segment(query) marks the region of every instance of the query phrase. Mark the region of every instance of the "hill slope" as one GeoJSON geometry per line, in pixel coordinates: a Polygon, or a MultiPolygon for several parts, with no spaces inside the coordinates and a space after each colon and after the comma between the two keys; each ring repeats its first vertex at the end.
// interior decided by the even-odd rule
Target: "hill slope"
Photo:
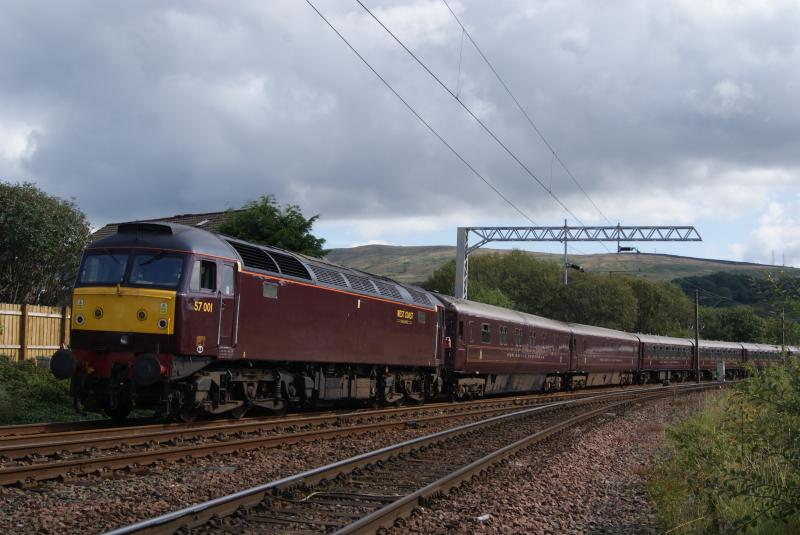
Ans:
{"type": "MultiPolygon", "coordinates": [[[[605,273],[623,273],[655,280],[672,280],[679,277],[701,276],[722,271],[760,276],[766,272],[784,269],[778,266],[657,254],[608,254],[570,255],[570,261],[582,266],[586,271],[605,273]]],[[[379,275],[390,277],[402,282],[417,283],[424,281],[435,269],[455,257],[455,246],[408,246],[367,245],[353,248],[332,249],[326,257],[332,262],[379,275]]],[[[529,253],[538,258],[560,263],[563,259],[560,255],[545,253],[529,253]]],[[[481,249],[473,254],[484,254],[492,252],[507,254],[508,250],[481,249]]],[[[798,269],[784,268],[797,274],[798,269]]]]}

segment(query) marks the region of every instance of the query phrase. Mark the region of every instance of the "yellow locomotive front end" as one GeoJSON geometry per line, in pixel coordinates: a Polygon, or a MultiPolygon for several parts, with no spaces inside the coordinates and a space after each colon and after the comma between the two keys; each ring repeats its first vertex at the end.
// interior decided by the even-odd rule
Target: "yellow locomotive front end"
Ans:
{"type": "Polygon", "coordinates": [[[144,334],[161,334],[172,335],[174,331],[176,292],[171,290],[125,287],[118,285],[114,287],[79,287],[74,290],[72,299],[73,313],[71,328],[76,331],[114,332],[144,334]]]}
{"type": "Polygon", "coordinates": [[[58,351],[51,361],[51,369],[58,378],[71,378],[72,392],[84,408],[120,418],[125,417],[134,406],[153,406],[161,398],[158,384],[169,372],[175,347],[177,297],[186,267],[188,255],[181,252],[134,247],[90,248],[85,253],[72,296],[71,349],[58,351]]]}

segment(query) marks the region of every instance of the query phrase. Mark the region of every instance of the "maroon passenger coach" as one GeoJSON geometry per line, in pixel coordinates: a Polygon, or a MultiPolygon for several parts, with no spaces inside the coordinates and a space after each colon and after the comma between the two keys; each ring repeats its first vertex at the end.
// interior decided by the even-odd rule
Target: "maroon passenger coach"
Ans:
{"type": "Polygon", "coordinates": [[[447,331],[451,346],[448,350],[447,368],[450,373],[454,397],[511,392],[542,390],[547,391],[560,389],[566,374],[570,369],[570,329],[567,324],[549,319],[476,302],[439,296],[446,303],[447,331]]]}
{"type": "Polygon", "coordinates": [[[641,344],[641,373],[647,376],[646,380],[650,382],[667,381],[683,381],[693,376],[694,356],[694,344],[689,339],[653,335],[637,334],[641,344]]]}

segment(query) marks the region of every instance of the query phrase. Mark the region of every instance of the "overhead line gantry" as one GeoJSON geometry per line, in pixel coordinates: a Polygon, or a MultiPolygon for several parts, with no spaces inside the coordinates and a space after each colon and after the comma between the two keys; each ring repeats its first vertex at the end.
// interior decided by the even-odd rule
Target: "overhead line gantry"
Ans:
{"type": "Polygon", "coordinates": [[[703,241],[694,226],[596,226],[568,226],[566,220],[564,226],[494,227],[459,227],[457,232],[457,247],[455,297],[466,299],[468,295],[468,261],[470,253],[491,242],[562,242],[564,246],[564,283],[568,284],[568,272],[570,265],[567,255],[568,242],[617,242],[617,250],[620,251],[620,242],[678,242],[703,241]],[[470,235],[478,239],[473,245],[469,243],[470,235]]]}

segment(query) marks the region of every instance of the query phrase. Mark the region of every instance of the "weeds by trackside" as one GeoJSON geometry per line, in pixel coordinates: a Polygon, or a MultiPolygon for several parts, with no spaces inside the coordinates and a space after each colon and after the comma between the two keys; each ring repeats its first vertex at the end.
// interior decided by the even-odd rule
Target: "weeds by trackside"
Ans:
{"type": "Polygon", "coordinates": [[[652,471],[648,489],[664,532],[678,534],[711,533],[800,534],[800,366],[796,359],[790,359],[785,365],[755,372],[750,379],[717,397],[710,399],[704,410],[693,417],[667,429],[667,441],[660,463],[652,471]]]}

